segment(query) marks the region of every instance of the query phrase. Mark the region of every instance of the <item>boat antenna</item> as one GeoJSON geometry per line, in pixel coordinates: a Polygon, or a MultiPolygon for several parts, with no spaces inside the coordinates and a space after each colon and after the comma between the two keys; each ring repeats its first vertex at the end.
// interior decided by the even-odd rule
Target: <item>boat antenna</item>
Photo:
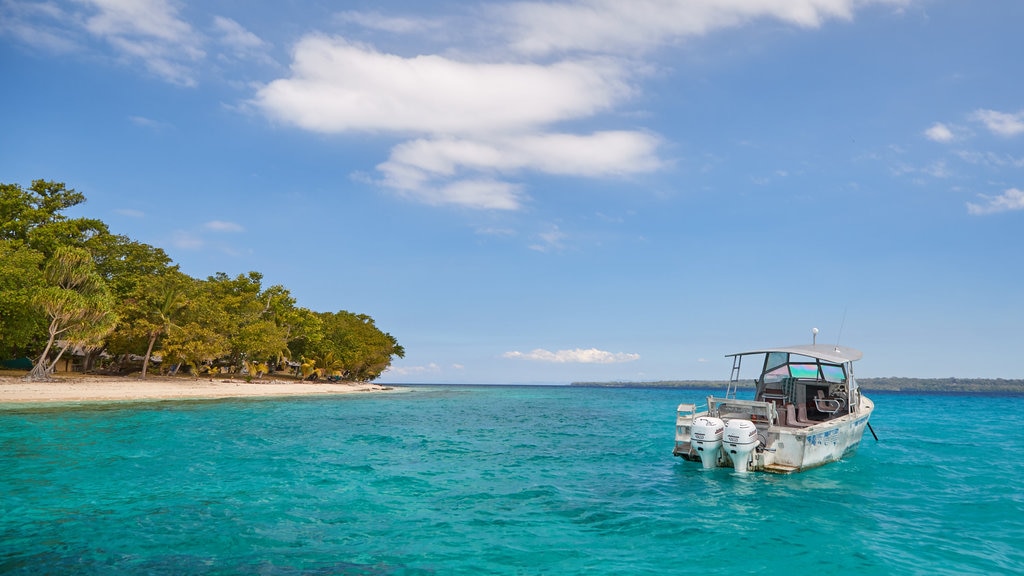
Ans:
{"type": "Polygon", "coordinates": [[[837,336],[836,347],[838,350],[840,340],[845,323],[847,312],[848,307],[844,307],[844,312],[842,318],[841,325],[837,336]]]}
{"type": "Polygon", "coordinates": [[[818,328],[814,327],[813,329],[812,327],[812,345],[816,345],[816,337],[819,332],[818,328]]]}

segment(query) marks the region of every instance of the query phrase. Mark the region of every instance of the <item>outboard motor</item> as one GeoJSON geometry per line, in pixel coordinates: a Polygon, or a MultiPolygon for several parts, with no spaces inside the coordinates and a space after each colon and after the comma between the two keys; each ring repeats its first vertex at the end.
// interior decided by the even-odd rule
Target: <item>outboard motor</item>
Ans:
{"type": "Polygon", "coordinates": [[[755,449],[758,443],[757,430],[754,424],[750,420],[736,419],[731,419],[726,422],[724,433],[723,446],[733,463],[734,469],[737,473],[746,473],[751,452],[755,449]]]}
{"type": "Polygon", "coordinates": [[[691,445],[697,450],[702,462],[704,469],[716,468],[722,444],[724,425],[723,420],[713,417],[701,416],[694,419],[691,428],[691,445]]]}

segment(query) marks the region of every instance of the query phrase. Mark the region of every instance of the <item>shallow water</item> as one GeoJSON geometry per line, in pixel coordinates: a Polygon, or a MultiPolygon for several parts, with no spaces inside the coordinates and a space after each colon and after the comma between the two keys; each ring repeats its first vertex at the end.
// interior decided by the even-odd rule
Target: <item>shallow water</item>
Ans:
{"type": "Polygon", "coordinates": [[[627,574],[783,572],[789,574],[1004,574],[1024,572],[1024,484],[1020,430],[1024,422],[1024,397],[875,394],[877,444],[868,433],[853,458],[801,474],[786,476],[707,471],[672,456],[675,408],[680,401],[701,401],[704,391],[546,387],[420,387],[403,394],[293,399],[147,403],[58,408],[10,408],[0,411],[0,573],[161,574],[627,574]]]}

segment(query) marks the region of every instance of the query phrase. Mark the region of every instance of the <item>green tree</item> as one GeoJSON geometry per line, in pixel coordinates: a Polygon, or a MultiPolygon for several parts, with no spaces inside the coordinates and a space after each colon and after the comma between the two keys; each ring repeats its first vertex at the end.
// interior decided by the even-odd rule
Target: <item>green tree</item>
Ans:
{"type": "Polygon", "coordinates": [[[35,179],[27,190],[16,184],[0,184],[0,240],[20,240],[49,258],[60,246],[75,246],[82,247],[94,237],[108,233],[108,227],[100,220],[88,218],[68,218],[62,212],[85,201],[85,196],[61,183],[35,179]]]}
{"type": "MultiPolygon", "coordinates": [[[[308,364],[319,377],[343,376],[344,367],[341,360],[335,357],[334,351],[325,351],[312,358],[307,359],[304,365],[308,364]]],[[[304,376],[308,376],[304,371],[304,376]]]]}
{"type": "Polygon", "coordinates": [[[191,367],[193,375],[197,375],[202,371],[203,367],[228,353],[230,349],[226,338],[212,329],[199,322],[189,322],[178,327],[170,332],[164,340],[163,349],[164,362],[168,364],[185,364],[191,367]]]}
{"type": "Polygon", "coordinates": [[[126,236],[113,234],[102,234],[89,239],[89,247],[95,261],[97,271],[106,282],[112,293],[117,299],[129,297],[139,283],[156,276],[161,276],[178,271],[178,265],[173,265],[170,258],[162,249],[143,243],[132,240],[126,236]]]}
{"type": "Polygon", "coordinates": [[[184,364],[191,367],[193,374],[198,375],[205,366],[229,354],[230,344],[227,335],[232,327],[227,313],[210,288],[209,282],[185,277],[189,280],[183,286],[185,304],[176,314],[173,325],[163,336],[161,350],[164,365],[184,364]]]}
{"type": "Polygon", "coordinates": [[[49,324],[47,329],[48,339],[42,354],[27,378],[32,379],[48,379],[62,354],[71,346],[96,344],[112,330],[117,321],[113,300],[103,280],[96,271],[91,255],[86,249],[60,246],[46,262],[43,273],[46,286],[37,293],[36,301],[44,311],[49,324]],[[59,337],[62,341],[61,349],[54,360],[48,361],[49,353],[59,337]]]}
{"type": "Polygon", "coordinates": [[[176,323],[183,314],[188,303],[187,292],[197,282],[174,268],[157,275],[139,277],[130,293],[118,301],[117,308],[121,321],[107,340],[107,349],[116,355],[137,354],[143,357],[141,378],[145,378],[148,373],[149,363],[159,339],[166,335],[172,328],[176,328],[176,323]]]}
{"type": "Polygon", "coordinates": [[[228,328],[224,334],[229,342],[230,350],[227,361],[233,372],[241,368],[245,361],[256,362],[273,362],[290,357],[289,341],[297,339],[314,339],[318,337],[316,322],[308,312],[304,312],[295,306],[295,301],[286,289],[278,285],[263,289],[261,285],[262,275],[256,271],[232,278],[221,272],[207,279],[206,283],[211,299],[222,307],[226,315],[228,328]]]}
{"type": "Polygon", "coordinates": [[[167,333],[175,326],[173,320],[177,313],[185,306],[183,289],[166,282],[156,293],[156,305],[151,311],[150,319],[152,320],[151,327],[149,331],[149,338],[140,378],[145,379],[155,343],[160,336],[167,333]]]}
{"type": "Polygon", "coordinates": [[[302,358],[314,354],[323,338],[323,325],[318,314],[308,309],[300,307],[296,307],[287,314],[283,315],[281,321],[283,326],[287,329],[288,347],[288,359],[302,358]]]}
{"type": "Polygon", "coordinates": [[[394,337],[378,329],[370,316],[343,311],[336,313],[323,313],[319,315],[323,324],[323,340],[320,345],[322,351],[332,351],[343,367],[343,377],[349,380],[360,381],[372,381],[379,377],[381,373],[389,367],[393,357],[404,357],[405,352],[394,337]]]}
{"type": "Polygon", "coordinates": [[[27,247],[20,241],[0,240],[0,359],[27,354],[31,346],[41,340],[45,330],[44,316],[36,301],[38,293],[44,286],[42,271],[43,254],[27,247]]]}

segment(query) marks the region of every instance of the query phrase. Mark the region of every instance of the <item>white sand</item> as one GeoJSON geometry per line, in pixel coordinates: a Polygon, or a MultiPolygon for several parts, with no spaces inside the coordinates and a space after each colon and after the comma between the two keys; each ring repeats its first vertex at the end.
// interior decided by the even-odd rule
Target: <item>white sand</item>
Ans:
{"type": "Polygon", "coordinates": [[[57,375],[52,382],[28,382],[16,377],[0,376],[0,403],[28,403],[96,401],[206,399],[250,397],[329,395],[391,390],[378,384],[358,383],[303,382],[274,380],[255,380],[249,383],[243,380],[170,378],[156,376],[141,380],[135,378],[90,376],[57,375]]]}

